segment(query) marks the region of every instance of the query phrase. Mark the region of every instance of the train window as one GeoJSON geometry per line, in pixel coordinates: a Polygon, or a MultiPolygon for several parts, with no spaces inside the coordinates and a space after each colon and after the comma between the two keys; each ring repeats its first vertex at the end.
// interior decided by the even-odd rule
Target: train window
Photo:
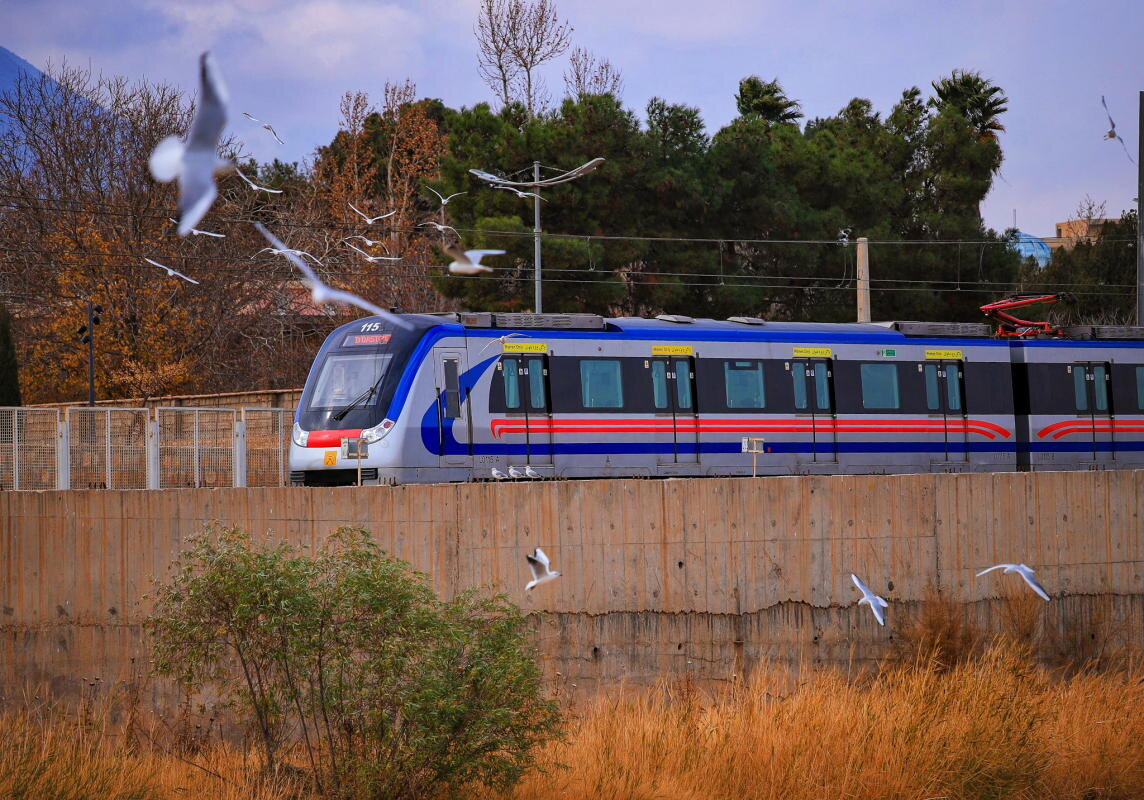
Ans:
{"type": "Polygon", "coordinates": [[[526,367],[530,394],[530,405],[533,410],[545,410],[547,405],[544,358],[528,358],[526,367]]]}
{"type": "Polygon", "coordinates": [[[723,361],[727,408],[765,408],[765,388],[763,366],[761,361],[723,361]]]}
{"type": "Polygon", "coordinates": [[[946,365],[946,375],[947,409],[953,411],[962,411],[962,369],[960,363],[952,363],[946,365]]]}
{"type": "Polygon", "coordinates": [[[793,385],[795,408],[799,410],[807,410],[806,370],[804,362],[793,362],[791,366],[791,373],[793,385]]]}
{"type": "Polygon", "coordinates": [[[820,361],[813,364],[813,375],[815,383],[815,393],[817,410],[830,410],[829,370],[826,363],[820,361]]]}
{"type": "Polygon", "coordinates": [[[621,362],[617,359],[588,359],[580,361],[580,371],[582,404],[586,408],[623,408],[623,392],[621,362]]]}
{"type": "Polygon", "coordinates": [[[651,366],[652,387],[653,395],[653,402],[656,409],[668,409],[667,363],[663,361],[652,361],[651,366]]]}
{"type": "Polygon", "coordinates": [[[519,381],[519,358],[504,358],[502,362],[502,368],[505,405],[506,409],[520,409],[521,403],[519,381]]]}
{"type": "Polygon", "coordinates": [[[1107,367],[1103,365],[1095,365],[1091,368],[1093,377],[1094,396],[1094,407],[1096,411],[1107,412],[1109,407],[1108,395],[1107,367]]]}
{"type": "Polygon", "coordinates": [[[1072,370],[1075,407],[1077,411],[1089,411],[1088,397],[1086,385],[1086,371],[1083,365],[1073,365],[1072,370]]]}
{"type": "Polygon", "coordinates": [[[676,391],[677,409],[692,409],[692,373],[689,359],[681,359],[674,362],[676,391]]]}
{"type": "Polygon", "coordinates": [[[926,394],[926,406],[928,411],[940,411],[940,390],[938,378],[938,369],[937,364],[927,363],[924,366],[924,374],[926,394]]]}
{"type": "Polygon", "coordinates": [[[310,409],[332,408],[345,405],[379,384],[391,360],[391,355],[370,354],[340,355],[330,356],[323,365],[309,404],[310,409]]]}
{"type": "Polygon", "coordinates": [[[863,408],[869,409],[899,409],[901,404],[898,373],[898,365],[893,363],[867,363],[860,365],[860,377],[863,408]]]}
{"type": "Polygon", "coordinates": [[[460,408],[461,402],[459,380],[459,361],[454,358],[446,358],[443,364],[444,368],[445,388],[443,395],[445,418],[459,418],[461,414],[460,408]]]}
{"type": "Polygon", "coordinates": [[[1135,372],[1137,396],[1137,405],[1138,409],[1144,411],[1144,366],[1135,366],[1135,372]]]}

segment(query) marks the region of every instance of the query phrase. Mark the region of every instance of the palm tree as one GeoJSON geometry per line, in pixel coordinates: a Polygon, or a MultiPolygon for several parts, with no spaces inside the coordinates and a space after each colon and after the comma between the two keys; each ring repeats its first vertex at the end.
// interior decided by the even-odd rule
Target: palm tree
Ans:
{"type": "Polygon", "coordinates": [[[998,133],[1006,130],[999,120],[1000,115],[1006,112],[1008,99],[1001,88],[982,76],[979,72],[955,69],[949,77],[931,83],[938,96],[930,101],[934,107],[952,109],[960,113],[975,130],[980,141],[996,141],[998,133]]]}
{"type": "Polygon", "coordinates": [[[737,105],[740,115],[746,118],[761,119],[771,124],[780,123],[792,123],[803,116],[798,102],[787,97],[778,80],[764,81],[757,76],[750,76],[740,81],[738,94],[736,96],[737,105]]]}

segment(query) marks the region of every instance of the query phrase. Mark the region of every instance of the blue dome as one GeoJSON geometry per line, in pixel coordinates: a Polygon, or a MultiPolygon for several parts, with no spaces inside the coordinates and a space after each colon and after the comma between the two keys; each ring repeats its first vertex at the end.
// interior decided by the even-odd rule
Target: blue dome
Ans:
{"type": "Polygon", "coordinates": [[[1033,258],[1041,268],[1045,267],[1051,260],[1051,249],[1043,239],[1029,234],[1018,231],[1014,235],[1012,244],[1022,258],[1033,258]]]}

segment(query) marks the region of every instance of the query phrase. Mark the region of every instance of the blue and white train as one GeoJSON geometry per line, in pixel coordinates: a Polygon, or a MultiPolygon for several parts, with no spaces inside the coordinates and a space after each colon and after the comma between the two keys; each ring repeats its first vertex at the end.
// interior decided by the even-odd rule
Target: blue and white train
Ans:
{"type": "Polygon", "coordinates": [[[1104,469],[1144,467],[1144,328],[1072,328],[1072,338],[998,340],[986,324],[944,323],[830,324],[773,322],[741,316],[722,321],[667,315],[654,319],[608,318],[583,314],[452,313],[403,316],[411,329],[388,326],[381,318],[365,318],[340,327],[325,341],[309,373],[293,428],[289,470],[295,486],[486,480],[509,471],[559,477],[747,475],[1104,469]]]}

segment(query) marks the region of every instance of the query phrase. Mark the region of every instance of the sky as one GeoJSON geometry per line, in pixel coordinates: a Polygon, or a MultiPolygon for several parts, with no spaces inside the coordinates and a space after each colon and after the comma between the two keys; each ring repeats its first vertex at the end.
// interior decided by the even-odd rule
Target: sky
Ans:
{"type": "MultiPolygon", "coordinates": [[[[1100,101],[1102,94],[1134,160],[1138,152],[1140,91],[1144,90],[1144,7],[1139,0],[1096,0],[1089,4],[1043,0],[849,2],[749,0],[554,0],[560,16],[573,26],[572,43],[608,60],[623,74],[623,102],[640,116],[652,96],[700,108],[710,134],[734,118],[737,82],[749,74],[779,80],[809,118],[836,114],[853,97],[869,98],[883,117],[909,86],[931,93],[930,83],[959,68],[979,71],[1005,90],[1010,102],[1001,139],[1005,157],[1000,176],[982,208],[987,226],[1001,231],[1013,225],[1038,236],[1054,235],[1054,223],[1074,217],[1080,203],[1089,197],[1114,218],[1136,201],[1137,171],[1118,142],[1102,138],[1110,126],[1100,101]]],[[[214,52],[232,94],[231,128],[258,160],[300,161],[331,140],[337,126],[339,97],[346,91],[366,91],[379,102],[385,82],[415,81],[420,96],[438,97],[454,108],[493,100],[476,69],[477,47],[473,33],[479,0],[121,0],[0,0],[0,44],[42,69],[64,60],[102,72],[196,88],[196,55],[206,48],[214,52]],[[240,115],[243,110],[274,124],[285,146],[240,115]]],[[[561,97],[566,60],[550,65],[544,76],[552,96],[561,97]]]]}

